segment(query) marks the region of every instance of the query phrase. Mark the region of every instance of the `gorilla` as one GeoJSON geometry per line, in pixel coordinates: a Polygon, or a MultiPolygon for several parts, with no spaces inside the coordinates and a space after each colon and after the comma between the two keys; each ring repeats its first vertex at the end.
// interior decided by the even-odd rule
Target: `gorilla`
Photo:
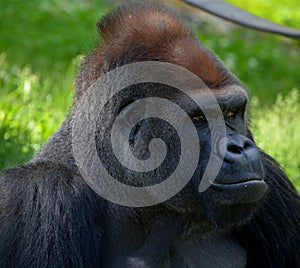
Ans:
{"type": "Polygon", "coordinates": [[[5,170],[0,174],[0,267],[277,267],[300,267],[300,198],[295,189],[276,161],[257,147],[247,124],[247,91],[240,81],[228,71],[213,53],[201,45],[193,33],[181,23],[177,17],[165,9],[149,4],[136,3],[124,6],[103,17],[97,25],[102,40],[84,60],[76,80],[74,101],[69,113],[59,129],[45,144],[32,160],[21,166],[5,170]],[[128,194],[128,203],[114,202],[113,198],[122,196],[119,186],[137,190],[162,185],[177,169],[183,155],[191,158],[200,148],[201,152],[196,158],[194,170],[186,167],[169,187],[180,184],[179,190],[167,198],[159,197],[169,190],[165,187],[158,193],[140,195],[140,203],[134,203],[128,194]],[[132,157],[144,163],[145,172],[122,165],[129,159],[116,156],[111,134],[117,121],[125,139],[119,142],[119,150],[129,150],[132,157]],[[188,123],[183,127],[184,139],[178,133],[176,125],[180,120],[180,113],[172,112],[171,105],[161,105],[151,113],[146,112],[146,101],[155,96],[153,103],[163,99],[174,104],[178,111],[184,111],[188,123]],[[185,84],[189,90],[184,92],[172,84],[165,84],[155,80],[142,79],[140,83],[126,84],[125,80],[142,74],[153,74],[154,78],[161,73],[165,78],[185,84]],[[214,129],[211,124],[218,108],[223,119],[224,133],[214,141],[214,129]],[[214,156],[215,162],[219,159],[219,168],[212,168],[208,174],[209,187],[201,192],[198,186],[207,179],[204,175],[209,165],[210,154],[214,156]],[[206,86],[218,105],[207,103],[199,107],[197,100],[205,99],[206,86]],[[148,166],[147,162],[154,154],[154,147],[160,149],[162,153],[156,155],[160,160],[160,165],[148,166]],[[164,73],[157,69],[155,63],[178,67],[164,73]],[[122,67],[140,63],[145,64],[146,70],[141,64],[129,75],[122,67]],[[121,70],[112,82],[102,78],[115,70],[121,70]],[[99,162],[94,162],[91,150],[90,143],[94,145],[99,162]],[[111,96],[114,86],[109,86],[111,82],[123,88],[111,96]],[[204,81],[201,87],[194,86],[193,79],[204,81]],[[109,176],[115,178],[113,187],[106,181],[109,176]],[[189,150],[184,151],[183,144],[193,144],[189,150]],[[99,171],[100,161],[106,172],[99,171]],[[173,119],[174,125],[164,118],[173,119]],[[157,140],[164,142],[154,145],[157,140]],[[107,96],[109,101],[102,103],[107,96]]]}

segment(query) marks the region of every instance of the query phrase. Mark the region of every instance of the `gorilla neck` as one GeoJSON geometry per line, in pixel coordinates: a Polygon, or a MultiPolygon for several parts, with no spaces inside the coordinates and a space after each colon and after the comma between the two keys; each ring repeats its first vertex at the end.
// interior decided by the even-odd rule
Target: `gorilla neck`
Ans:
{"type": "Polygon", "coordinates": [[[72,153],[72,127],[71,114],[66,119],[61,125],[59,129],[50,137],[33,159],[32,162],[49,162],[58,163],[73,171],[77,171],[77,167],[72,153]]]}
{"type": "Polygon", "coordinates": [[[244,249],[230,233],[219,233],[203,234],[200,229],[192,227],[192,230],[186,218],[172,212],[167,213],[151,208],[142,210],[129,208],[120,207],[109,203],[108,210],[113,213],[109,213],[107,220],[106,240],[108,245],[105,263],[107,267],[214,267],[218,264],[223,267],[244,267],[246,263],[246,253],[244,249]]]}

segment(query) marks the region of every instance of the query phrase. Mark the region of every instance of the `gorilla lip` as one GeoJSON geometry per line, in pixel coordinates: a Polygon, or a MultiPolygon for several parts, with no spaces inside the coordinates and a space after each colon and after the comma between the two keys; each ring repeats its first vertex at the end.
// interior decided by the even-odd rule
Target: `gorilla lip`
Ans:
{"type": "Polygon", "coordinates": [[[238,172],[230,172],[232,173],[225,176],[218,175],[218,177],[210,184],[221,185],[238,185],[238,184],[250,182],[255,181],[265,181],[263,180],[264,176],[263,173],[250,171],[251,172],[246,172],[242,175],[237,173],[238,172]]]}
{"type": "Polygon", "coordinates": [[[221,186],[223,185],[227,186],[234,185],[244,185],[251,182],[264,182],[262,178],[258,177],[255,176],[255,177],[240,178],[231,180],[223,180],[219,181],[221,180],[216,180],[211,184],[216,186],[221,185],[221,186]]]}
{"type": "Polygon", "coordinates": [[[243,203],[248,202],[254,202],[262,198],[266,191],[267,187],[267,185],[264,180],[255,178],[251,178],[253,179],[248,179],[243,181],[232,183],[223,183],[225,184],[217,183],[212,183],[212,188],[216,191],[220,192],[226,199],[230,199],[230,200],[234,199],[234,201],[239,201],[243,203]]]}

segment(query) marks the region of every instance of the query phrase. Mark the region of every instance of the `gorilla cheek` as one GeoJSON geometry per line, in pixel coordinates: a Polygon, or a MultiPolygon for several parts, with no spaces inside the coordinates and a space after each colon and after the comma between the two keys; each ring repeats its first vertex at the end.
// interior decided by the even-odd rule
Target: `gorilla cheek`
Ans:
{"type": "Polygon", "coordinates": [[[217,177],[212,183],[211,187],[201,194],[198,190],[199,184],[201,180],[208,161],[208,157],[210,153],[210,143],[207,139],[206,142],[203,131],[200,140],[202,140],[200,157],[198,166],[189,184],[178,194],[168,202],[169,206],[178,211],[191,215],[192,219],[196,221],[204,221],[212,222],[220,227],[223,226],[230,226],[238,224],[247,220],[255,211],[259,205],[267,189],[267,184],[263,181],[264,175],[262,166],[260,153],[254,143],[246,137],[239,134],[231,135],[225,139],[227,144],[224,161],[221,169],[217,177]]]}

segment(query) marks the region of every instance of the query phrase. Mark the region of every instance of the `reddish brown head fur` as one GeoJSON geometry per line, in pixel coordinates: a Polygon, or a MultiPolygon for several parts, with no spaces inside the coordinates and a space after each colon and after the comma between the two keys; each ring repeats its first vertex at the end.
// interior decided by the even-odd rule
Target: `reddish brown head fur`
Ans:
{"type": "Polygon", "coordinates": [[[173,63],[184,67],[197,75],[210,87],[215,88],[227,81],[233,79],[231,75],[223,66],[216,56],[200,44],[194,34],[188,29],[172,14],[164,9],[152,5],[140,4],[122,7],[114,12],[103,17],[97,25],[99,32],[104,41],[91,53],[87,57],[83,64],[78,76],[76,85],[77,89],[77,96],[81,95],[87,87],[97,80],[101,73],[108,71],[122,65],[134,62],[143,61],[159,61],[173,63]]]}

